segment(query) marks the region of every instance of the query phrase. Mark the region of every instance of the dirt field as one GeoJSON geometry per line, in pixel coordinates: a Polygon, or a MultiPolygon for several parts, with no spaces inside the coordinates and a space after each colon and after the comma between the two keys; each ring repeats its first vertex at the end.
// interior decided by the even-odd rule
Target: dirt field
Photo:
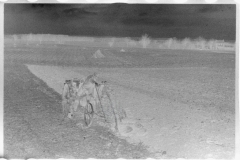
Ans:
{"type": "MultiPolygon", "coordinates": [[[[96,124],[93,130],[82,131],[75,125],[70,127],[66,124],[59,126],[60,111],[59,104],[60,99],[57,93],[61,93],[62,85],[63,81],[68,78],[77,77],[81,78],[90,74],[97,72],[102,80],[106,80],[116,93],[121,106],[127,110],[128,118],[122,126],[131,126],[134,122],[143,126],[143,130],[134,130],[127,134],[122,134],[119,138],[112,136],[125,145],[131,146],[135,154],[133,158],[151,157],[166,158],[234,158],[235,145],[235,54],[231,53],[217,53],[194,51],[167,51],[139,50],[130,50],[124,53],[120,52],[115,49],[110,50],[106,49],[100,49],[105,57],[101,59],[92,58],[93,53],[98,49],[71,48],[73,50],[68,50],[69,55],[66,59],[62,58],[57,59],[52,53],[56,48],[49,47],[48,56],[46,59],[43,47],[39,46],[34,48],[24,47],[8,47],[5,51],[5,61],[9,63],[18,62],[25,63],[30,71],[47,84],[40,83],[39,86],[44,86],[56,96],[50,94],[41,88],[39,92],[50,100],[45,100],[38,98],[34,101],[30,101],[24,100],[24,94],[17,99],[24,101],[22,106],[13,105],[12,91],[18,93],[20,89],[13,90],[12,83],[17,85],[20,80],[10,76],[11,81],[4,80],[10,85],[5,85],[5,98],[10,97],[7,101],[11,105],[4,104],[5,114],[4,125],[5,131],[12,132],[16,130],[18,124],[13,125],[10,116],[18,119],[22,119],[22,123],[29,127],[34,132],[27,132],[27,126],[24,132],[30,133],[25,137],[33,136],[36,141],[41,141],[41,143],[32,143],[38,145],[31,148],[44,148],[46,141],[51,147],[59,142],[60,133],[67,133],[71,132],[78,133],[77,137],[80,138],[90,134],[93,138],[92,142],[96,142],[99,132],[104,132],[105,137],[110,138],[106,133],[105,129],[96,124]],[[45,107],[32,107],[31,103],[36,103],[45,107]],[[139,144],[138,146],[128,144],[123,140],[125,139],[129,142],[139,144]],[[141,144],[146,145],[152,154],[148,153],[141,144]],[[55,133],[55,142],[50,140],[54,135],[45,133],[55,133]],[[54,129],[54,131],[45,131],[50,128],[54,129]],[[80,61],[72,61],[77,57],[80,61]],[[14,109],[15,116],[11,116],[14,109]],[[52,55],[55,59],[48,58],[52,55]],[[59,102],[52,102],[57,99],[59,102]],[[34,118],[38,124],[34,123],[34,118]],[[44,123],[48,125],[44,128],[44,123]],[[32,134],[37,132],[37,136],[32,134]],[[37,58],[32,55],[38,55],[37,58]],[[140,148],[145,151],[140,151],[140,148]],[[24,54],[31,51],[31,53],[24,54]]],[[[70,151],[65,151],[67,155],[80,158],[88,157],[90,154],[85,152],[79,155],[71,154],[74,149],[74,144],[80,146],[84,141],[71,139],[68,143],[74,143],[67,147],[70,151]]],[[[12,139],[5,135],[5,150],[12,151],[11,147],[12,139]]],[[[17,67],[10,70],[22,78],[24,72],[18,71],[17,67]]],[[[120,157],[112,152],[112,148],[106,150],[110,152],[109,157],[120,157]]],[[[102,152],[98,151],[92,154],[99,158],[104,158],[109,156],[102,157],[98,155],[102,152]]],[[[57,46],[57,49],[63,53],[66,47],[57,46]]],[[[25,79],[31,81],[34,85],[36,78],[29,77],[25,79]]],[[[25,94],[38,97],[37,93],[25,92],[25,94]]],[[[41,149],[36,149],[36,155],[42,155],[41,149]]],[[[11,68],[11,65],[5,68],[5,75],[12,75],[7,72],[7,68],[11,68]]],[[[56,150],[46,154],[56,156],[56,150]]],[[[26,146],[25,142],[20,142],[19,146],[26,146]]],[[[65,144],[68,138],[62,138],[65,144]]],[[[59,54],[59,57],[64,57],[63,54],[59,54]]],[[[30,150],[25,148],[24,153],[30,150]]],[[[124,152],[126,157],[131,156],[124,152]]],[[[106,143],[110,141],[107,138],[106,143]]],[[[20,147],[16,147],[21,151],[20,147]]]]}

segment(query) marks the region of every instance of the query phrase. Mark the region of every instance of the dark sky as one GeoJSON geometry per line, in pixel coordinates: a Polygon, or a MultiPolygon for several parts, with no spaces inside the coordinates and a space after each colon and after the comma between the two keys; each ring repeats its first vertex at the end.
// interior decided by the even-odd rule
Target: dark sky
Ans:
{"type": "Polygon", "coordinates": [[[187,37],[192,38],[196,38],[200,36],[207,39],[214,39],[235,40],[236,30],[236,5],[232,4],[176,4],[122,4],[117,3],[113,4],[4,4],[4,30],[5,34],[26,34],[30,33],[41,34],[58,34],[82,36],[103,36],[126,37],[139,37],[144,34],[148,34],[151,38],[166,38],[175,37],[181,39],[187,37]]]}

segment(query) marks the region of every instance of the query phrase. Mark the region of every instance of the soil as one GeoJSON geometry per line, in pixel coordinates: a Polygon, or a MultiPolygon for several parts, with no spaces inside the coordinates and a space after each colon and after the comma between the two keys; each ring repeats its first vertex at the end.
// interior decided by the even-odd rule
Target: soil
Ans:
{"type": "Polygon", "coordinates": [[[234,155],[234,140],[235,120],[233,115],[235,111],[234,106],[234,85],[233,81],[234,73],[229,69],[207,68],[192,67],[188,68],[127,68],[86,68],[30,65],[27,65],[30,71],[46,82],[46,84],[61,94],[62,84],[65,79],[77,77],[82,78],[97,71],[99,79],[106,80],[110,87],[114,90],[120,105],[127,111],[128,117],[119,123],[120,133],[119,137],[124,138],[131,143],[138,143],[142,142],[145,145],[149,146],[149,151],[154,152],[156,157],[163,158],[164,151],[164,158],[228,158],[234,155]]]}
{"type": "Polygon", "coordinates": [[[4,70],[4,158],[51,158],[100,158],[104,159],[109,158],[144,158],[153,156],[142,143],[134,144],[130,144],[123,139],[118,138],[107,128],[95,124],[89,129],[83,129],[78,127],[74,121],[67,120],[63,120],[61,112],[61,99],[60,95],[46,85],[46,83],[32,74],[24,64],[13,64],[5,63],[4,70]]]}
{"type": "Polygon", "coordinates": [[[125,48],[126,52],[121,52],[119,48],[84,47],[80,46],[41,44],[28,46],[18,43],[14,48],[12,44],[7,44],[4,49],[5,66],[4,71],[4,148],[6,158],[144,158],[148,157],[155,158],[188,158],[195,159],[212,158],[233,159],[235,152],[235,53],[218,53],[207,51],[179,50],[163,50],[133,49],[125,48]],[[85,129],[78,126],[76,121],[63,120],[61,112],[61,95],[63,80],[75,77],[81,78],[93,73],[97,72],[101,80],[106,80],[115,92],[120,104],[127,112],[128,117],[120,125],[120,135],[115,134],[95,121],[92,127],[85,129]],[[91,57],[99,48],[104,56],[104,58],[93,58],[91,57]]]}

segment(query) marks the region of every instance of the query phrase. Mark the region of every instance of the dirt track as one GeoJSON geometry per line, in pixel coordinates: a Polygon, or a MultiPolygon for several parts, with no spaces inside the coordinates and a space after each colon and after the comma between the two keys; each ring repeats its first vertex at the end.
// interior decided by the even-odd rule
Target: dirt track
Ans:
{"type": "Polygon", "coordinates": [[[160,158],[163,152],[167,153],[166,157],[171,158],[175,158],[179,157],[186,158],[228,158],[234,155],[234,98],[234,70],[230,69],[224,69],[200,67],[166,68],[120,68],[108,69],[86,68],[58,67],[29,65],[28,68],[37,76],[46,82],[52,88],[61,94],[62,83],[65,79],[70,78],[77,77],[81,78],[95,72],[99,73],[99,77],[103,80],[107,80],[111,86],[116,92],[121,105],[127,110],[128,119],[137,121],[144,126],[146,133],[136,131],[122,136],[130,142],[142,142],[150,147],[150,151],[158,153],[160,158]]]}

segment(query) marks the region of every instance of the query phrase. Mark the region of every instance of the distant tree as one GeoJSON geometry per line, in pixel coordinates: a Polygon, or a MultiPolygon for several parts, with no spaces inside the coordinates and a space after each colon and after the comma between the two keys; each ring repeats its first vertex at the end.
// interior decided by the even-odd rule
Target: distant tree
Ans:
{"type": "Polygon", "coordinates": [[[130,39],[129,37],[125,37],[124,40],[127,45],[127,47],[129,47],[130,39]]]}
{"type": "Polygon", "coordinates": [[[173,38],[172,39],[172,44],[171,49],[179,49],[179,43],[177,38],[175,37],[173,38]]]}
{"type": "Polygon", "coordinates": [[[115,41],[115,38],[113,38],[109,41],[111,42],[108,42],[109,46],[112,47],[115,41]]]}
{"type": "Polygon", "coordinates": [[[58,41],[57,39],[57,44],[64,44],[64,36],[62,35],[58,35],[57,37],[58,41]]]}
{"type": "Polygon", "coordinates": [[[151,40],[147,34],[146,34],[142,36],[139,42],[143,47],[144,48],[145,48],[150,44],[151,40]]]}
{"type": "Polygon", "coordinates": [[[18,36],[14,34],[13,36],[14,42],[14,47],[16,47],[16,43],[18,39],[18,36]]]}
{"type": "Polygon", "coordinates": [[[32,41],[33,40],[33,36],[31,32],[30,34],[27,35],[27,45],[29,45],[29,41],[32,41]]]}
{"type": "Polygon", "coordinates": [[[191,48],[190,44],[191,46],[191,39],[189,38],[184,38],[182,41],[182,49],[190,49],[191,48]]]}
{"type": "Polygon", "coordinates": [[[208,42],[208,44],[211,50],[216,50],[217,46],[216,48],[216,40],[212,39],[211,38],[208,42]]]}
{"type": "Polygon", "coordinates": [[[173,38],[169,38],[165,43],[166,43],[168,48],[169,50],[172,46],[173,42],[173,38]]]}
{"type": "Polygon", "coordinates": [[[199,37],[195,40],[197,41],[197,45],[198,49],[204,49],[205,47],[206,40],[202,37],[199,37]]]}
{"type": "Polygon", "coordinates": [[[39,43],[42,44],[43,38],[43,34],[39,34],[38,37],[39,35],[38,39],[39,37],[39,43]]]}

